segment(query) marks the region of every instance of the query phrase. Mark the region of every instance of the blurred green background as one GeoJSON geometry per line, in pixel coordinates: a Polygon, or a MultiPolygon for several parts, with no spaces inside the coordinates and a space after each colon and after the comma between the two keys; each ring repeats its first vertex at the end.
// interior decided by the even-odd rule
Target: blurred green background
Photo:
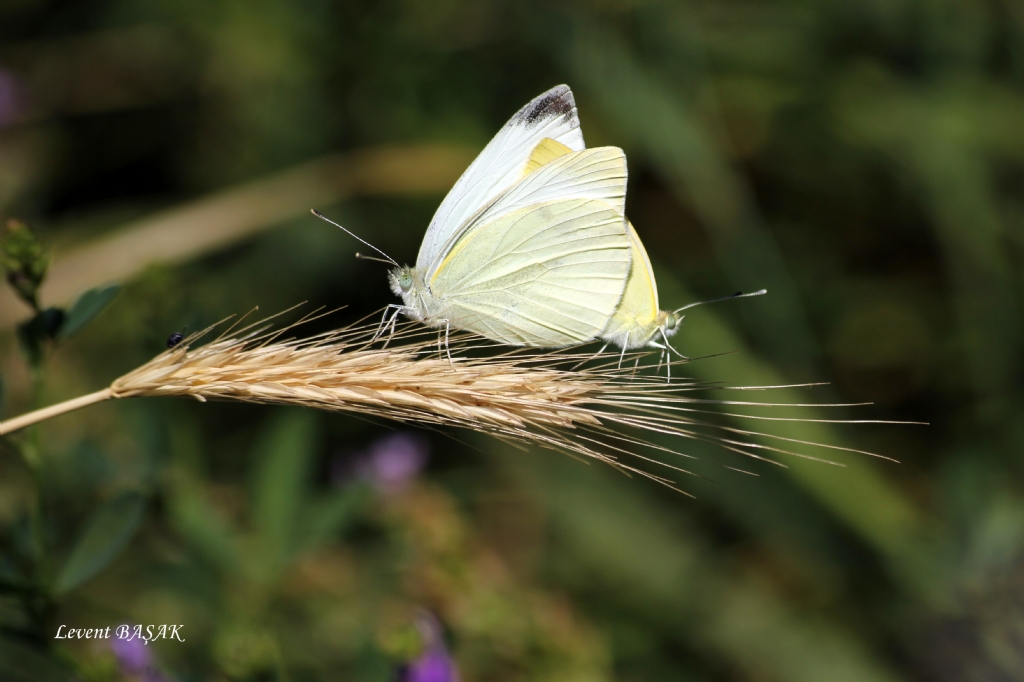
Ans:
{"type": "Polygon", "coordinates": [[[88,287],[119,279],[125,286],[111,305],[75,337],[52,345],[34,377],[13,331],[32,314],[8,293],[0,301],[1,418],[100,388],[163,349],[167,335],[252,309],[271,313],[300,302],[345,309],[331,323],[350,322],[392,301],[381,264],[355,260],[353,240],[307,213],[316,206],[403,262],[412,262],[433,210],[463,167],[517,108],[556,83],[573,87],[588,145],[621,145],[630,160],[628,212],[652,255],[665,308],[766,286],[769,296],[693,310],[675,343],[688,356],[740,351],[684,367],[687,376],[744,385],[828,381],[829,387],[761,393],[767,401],[874,402],[863,408],[801,411],[804,417],[928,421],[930,426],[759,423],[773,433],[882,453],[902,463],[832,452],[843,468],[780,457],[786,469],[687,444],[675,445],[706,460],[682,484],[697,500],[545,451],[518,452],[484,436],[430,433],[309,411],[152,399],[103,404],[0,441],[0,680],[451,680],[450,667],[430,678],[424,660],[455,661],[463,680],[646,680],[855,681],[1024,679],[1024,517],[1021,274],[1024,230],[1024,5],[1008,0],[727,1],[595,0],[544,2],[261,0],[5,0],[0,5],[0,220],[22,218],[54,251],[42,305],[65,306],[88,287]],[[56,627],[109,628],[121,624],[183,624],[184,642],[55,641],[56,627]],[[744,466],[757,478],[719,466],[744,466]]]}

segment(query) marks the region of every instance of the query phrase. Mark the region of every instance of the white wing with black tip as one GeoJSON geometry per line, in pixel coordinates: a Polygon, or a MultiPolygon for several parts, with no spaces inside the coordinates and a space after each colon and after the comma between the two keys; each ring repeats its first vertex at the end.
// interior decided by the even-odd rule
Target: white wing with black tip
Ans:
{"type": "Polygon", "coordinates": [[[559,85],[534,99],[514,115],[483,150],[455,184],[438,208],[425,234],[417,259],[417,268],[425,269],[435,262],[454,233],[497,196],[520,178],[525,164],[536,145],[545,138],[551,138],[576,151],[585,148],[574,99],[569,86],[559,85]]]}
{"type": "MultiPolygon", "coordinates": [[[[456,256],[459,243],[479,228],[520,209],[538,204],[576,199],[596,200],[620,216],[622,224],[621,234],[626,235],[624,211],[627,172],[625,156],[621,149],[614,147],[600,147],[564,154],[521,179],[501,194],[452,235],[433,260],[427,264],[425,280],[429,286],[442,264],[456,256]]],[[[539,230],[543,225],[532,223],[539,230]]]]}

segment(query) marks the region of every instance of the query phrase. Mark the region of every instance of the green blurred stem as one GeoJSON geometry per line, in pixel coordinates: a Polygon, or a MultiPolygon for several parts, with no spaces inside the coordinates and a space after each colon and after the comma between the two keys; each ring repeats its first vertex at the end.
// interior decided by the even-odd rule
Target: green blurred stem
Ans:
{"type": "MultiPolygon", "coordinates": [[[[28,437],[20,449],[32,476],[35,492],[29,514],[29,526],[35,570],[35,580],[38,586],[46,585],[49,568],[46,558],[44,520],[44,489],[41,452],[41,437],[37,429],[29,431],[28,437]]],[[[33,407],[38,409],[43,399],[43,390],[45,383],[42,363],[37,360],[30,363],[33,391],[33,407]]],[[[33,304],[34,308],[38,311],[38,306],[33,304]]]]}
{"type": "MultiPolygon", "coordinates": [[[[32,474],[35,490],[34,501],[30,515],[30,529],[36,569],[36,582],[41,587],[48,584],[50,572],[50,564],[46,550],[44,514],[44,489],[41,435],[38,429],[31,429],[27,443],[23,447],[23,454],[32,474]]],[[[45,382],[44,369],[40,360],[32,363],[31,370],[33,385],[33,406],[38,410],[43,400],[45,382]]]]}
{"type": "Polygon", "coordinates": [[[8,420],[0,422],[0,436],[5,435],[49,419],[108,399],[112,397],[112,393],[109,387],[105,389],[70,400],[30,412],[8,420]]]}

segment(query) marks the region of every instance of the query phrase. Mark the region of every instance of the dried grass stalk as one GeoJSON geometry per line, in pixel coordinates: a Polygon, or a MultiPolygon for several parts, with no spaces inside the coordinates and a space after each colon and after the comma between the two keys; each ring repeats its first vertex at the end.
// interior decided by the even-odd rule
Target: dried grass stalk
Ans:
{"type": "Polygon", "coordinates": [[[451,361],[436,345],[432,334],[413,324],[404,326],[388,342],[373,338],[376,326],[354,326],[308,338],[281,340],[285,330],[270,331],[261,323],[197,346],[201,332],[114,381],[107,389],[0,423],[0,435],[109,398],[188,396],[201,401],[222,400],[295,405],[353,413],[430,426],[454,426],[485,432],[510,441],[535,444],[595,459],[669,484],[667,479],[622,463],[624,453],[687,473],[682,469],[640,454],[640,448],[665,449],[648,441],[656,432],[704,441],[763,460],[754,450],[804,455],[752,443],[748,437],[766,435],[707,422],[707,404],[763,405],[767,403],[700,399],[685,394],[711,386],[636,374],[632,364],[620,369],[618,354],[591,362],[585,370],[572,367],[588,357],[565,352],[516,351],[500,353],[465,336],[450,339],[451,361]]]}

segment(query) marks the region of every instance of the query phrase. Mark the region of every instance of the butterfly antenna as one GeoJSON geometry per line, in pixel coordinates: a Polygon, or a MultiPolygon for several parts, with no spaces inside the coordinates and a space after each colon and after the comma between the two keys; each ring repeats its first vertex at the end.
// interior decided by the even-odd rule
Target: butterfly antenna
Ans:
{"type": "MultiPolygon", "coordinates": [[[[758,290],[760,291],[747,293],[739,292],[731,295],[710,300],[692,303],[675,310],[672,314],[677,314],[684,310],[697,306],[709,303],[715,303],[738,298],[758,296],[768,293],[766,289],[758,290]]],[[[664,327],[660,327],[660,332],[664,341],[665,354],[670,359],[672,352],[683,359],[689,361],[691,358],[681,353],[672,346],[666,333],[664,327]]],[[[682,318],[678,320],[681,322],[682,318]]]]}
{"type": "Polygon", "coordinates": [[[312,214],[321,219],[341,229],[360,242],[374,250],[383,256],[387,262],[399,268],[399,264],[393,259],[381,250],[334,221],[326,217],[315,209],[311,209],[312,214]]]}
{"type": "Polygon", "coordinates": [[[713,303],[740,298],[757,296],[762,295],[767,293],[767,289],[763,289],[756,292],[747,293],[739,292],[731,295],[710,300],[692,303],[675,310],[675,314],[687,309],[704,304],[713,303]]]}
{"type": "Polygon", "coordinates": [[[384,259],[375,257],[368,256],[359,252],[354,255],[358,259],[379,262],[389,264],[394,264],[394,261],[384,259]]]}

